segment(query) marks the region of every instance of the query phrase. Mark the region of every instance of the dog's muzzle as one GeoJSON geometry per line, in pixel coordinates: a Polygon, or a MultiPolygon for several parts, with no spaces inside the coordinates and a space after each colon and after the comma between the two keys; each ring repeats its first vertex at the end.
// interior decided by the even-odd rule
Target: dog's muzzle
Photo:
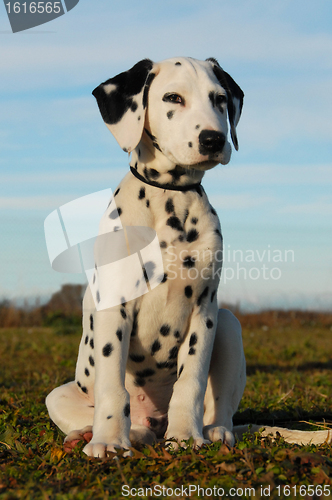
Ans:
{"type": "Polygon", "coordinates": [[[202,155],[210,155],[208,156],[214,155],[218,153],[221,153],[224,147],[226,140],[226,138],[224,134],[220,132],[211,130],[202,130],[198,137],[199,141],[199,153],[202,155]]]}

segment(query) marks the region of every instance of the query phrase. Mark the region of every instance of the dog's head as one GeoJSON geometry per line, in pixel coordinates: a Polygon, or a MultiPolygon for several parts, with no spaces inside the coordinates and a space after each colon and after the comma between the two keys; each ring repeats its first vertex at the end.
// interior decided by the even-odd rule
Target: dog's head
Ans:
{"type": "Polygon", "coordinates": [[[220,163],[228,164],[231,154],[231,146],[228,140],[228,120],[230,125],[230,133],[235,149],[238,149],[236,129],[241,113],[244,95],[241,89],[213,58],[202,61],[189,58],[172,58],[156,64],[147,59],[141,61],[128,71],[108,80],[97,87],[93,93],[97,100],[104,121],[122,148],[130,153],[141,141],[150,142],[151,147],[160,152],[177,165],[188,166],[201,170],[206,170],[220,163]]]}

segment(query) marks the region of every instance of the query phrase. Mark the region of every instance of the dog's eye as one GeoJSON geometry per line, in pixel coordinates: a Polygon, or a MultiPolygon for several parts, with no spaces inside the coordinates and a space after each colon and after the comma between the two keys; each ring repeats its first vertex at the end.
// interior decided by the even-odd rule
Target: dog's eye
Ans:
{"type": "Polygon", "coordinates": [[[216,97],[216,105],[219,106],[220,106],[227,102],[227,98],[226,95],[218,94],[216,97]]]}
{"type": "Polygon", "coordinates": [[[163,97],[162,101],[163,100],[165,102],[169,102],[181,104],[184,104],[184,100],[179,94],[173,93],[166,93],[163,97]]]}

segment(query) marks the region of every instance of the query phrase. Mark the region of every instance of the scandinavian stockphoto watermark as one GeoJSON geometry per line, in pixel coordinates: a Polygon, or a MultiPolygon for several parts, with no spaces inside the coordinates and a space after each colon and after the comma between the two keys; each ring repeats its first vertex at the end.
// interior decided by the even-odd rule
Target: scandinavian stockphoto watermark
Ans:
{"type": "Polygon", "coordinates": [[[167,249],[167,261],[166,272],[169,279],[189,279],[194,280],[198,279],[207,280],[211,278],[219,278],[225,285],[228,281],[237,280],[250,280],[254,281],[261,280],[271,280],[275,281],[281,279],[282,275],[281,265],[285,263],[290,263],[295,261],[295,255],[294,250],[279,249],[273,248],[268,244],[266,248],[258,249],[234,249],[229,245],[225,248],[213,252],[208,248],[204,250],[191,250],[189,254],[187,249],[178,250],[176,246],[170,245],[167,249]]]}
{"type": "Polygon", "coordinates": [[[73,9],[79,2],[79,0],[46,0],[42,1],[26,0],[4,0],[5,7],[12,30],[13,33],[15,33],[29,29],[49,22],[63,15],[73,9]]]}

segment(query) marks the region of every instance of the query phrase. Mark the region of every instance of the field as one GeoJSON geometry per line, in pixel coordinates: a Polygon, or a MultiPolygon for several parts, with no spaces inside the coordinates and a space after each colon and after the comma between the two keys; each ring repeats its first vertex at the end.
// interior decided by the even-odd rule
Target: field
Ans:
{"type": "MultiPolygon", "coordinates": [[[[88,458],[82,452],[82,445],[70,455],[64,452],[62,446],[63,436],[50,421],[44,403],[45,395],[56,386],[73,379],[80,332],[76,327],[67,328],[64,335],[60,327],[0,328],[0,386],[0,499],[92,499],[123,498],[184,498],[191,493],[191,498],[222,498],[223,494],[233,498],[332,498],[332,445],[301,447],[287,444],[280,438],[276,441],[249,434],[231,450],[218,442],[199,450],[188,449],[169,453],[161,443],[153,447],[135,448],[131,459],[120,457],[115,461],[111,455],[103,460],[88,458]],[[205,488],[198,493],[195,487],[205,488]]],[[[244,317],[243,337],[247,361],[248,382],[241,406],[235,417],[235,423],[275,424],[310,429],[317,429],[332,422],[332,328],[329,321],[309,320],[299,321],[269,314],[269,316],[244,317]]]]}

